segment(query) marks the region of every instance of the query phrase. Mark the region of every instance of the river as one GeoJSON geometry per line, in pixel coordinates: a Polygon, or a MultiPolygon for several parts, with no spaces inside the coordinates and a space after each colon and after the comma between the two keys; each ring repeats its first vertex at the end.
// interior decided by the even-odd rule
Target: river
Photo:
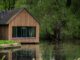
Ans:
{"type": "MultiPolygon", "coordinates": [[[[5,57],[5,59],[3,60],[56,60],[54,59],[55,55],[54,45],[52,44],[44,43],[40,43],[42,44],[21,44],[23,45],[19,48],[10,49],[6,50],[8,49],[1,51],[0,52],[0,60],[4,55],[5,57]]],[[[80,45],[79,44],[67,43],[63,43],[61,49],[60,53],[61,53],[61,56],[59,57],[63,58],[60,60],[79,60],[80,58],[80,45]]],[[[59,53],[57,53],[58,54],[59,56],[59,53]]]]}

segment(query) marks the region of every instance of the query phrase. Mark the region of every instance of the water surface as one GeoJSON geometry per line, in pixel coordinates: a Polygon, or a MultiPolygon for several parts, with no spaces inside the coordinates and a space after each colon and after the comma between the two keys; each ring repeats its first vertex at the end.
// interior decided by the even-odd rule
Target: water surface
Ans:
{"type": "Polygon", "coordinates": [[[21,47],[21,48],[12,49],[0,51],[0,59],[5,55],[6,56],[5,60],[55,60],[55,57],[57,57],[57,59],[56,60],[76,60],[80,59],[80,45],[79,44],[67,43],[62,43],[61,46],[59,46],[60,49],[55,50],[54,46],[56,46],[54,44],[50,44],[46,42],[43,42],[39,44],[23,44],[21,47]]]}

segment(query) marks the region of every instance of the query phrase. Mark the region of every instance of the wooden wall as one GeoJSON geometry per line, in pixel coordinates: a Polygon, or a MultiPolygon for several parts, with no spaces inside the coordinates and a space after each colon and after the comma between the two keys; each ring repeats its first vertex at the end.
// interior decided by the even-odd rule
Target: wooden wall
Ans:
{"type": "Polygon", "coordinates": [[[8,38],[8,26],[0,26],[0,40],[7,40],[8,38]]]}
{"type": "Polygon", "coordinates": [[[9,24],[9,31],[8,29],[9,32],[8,33],[9,37],[8,35],[9,40],[16,40],[14,41],[25,43],[23,42],[30,43],[34,43],[32,42],[37,43],[39,42],[39,25],[37,21],[35,20],[34,19],[28,12],[25,11],[27,10],[24,10],[22,11],[18,14],[17,14],[14,16],[13,17],[10,21],[9,24]],[[12,27],[14,26],[32,26],[36,27],[36,37],[30,38],[25,37],[24,39],[24,37],[20,38],[13,38],[12,35],[12,27]]]}

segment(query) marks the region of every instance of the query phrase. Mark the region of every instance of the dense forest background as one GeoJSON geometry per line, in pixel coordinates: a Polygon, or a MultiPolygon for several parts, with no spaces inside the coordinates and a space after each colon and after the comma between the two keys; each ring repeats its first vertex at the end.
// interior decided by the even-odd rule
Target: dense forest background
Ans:
{"type": "Polygon", "coordinates": [[[61,21],[63,26],[62,25],[61,32],[61,38],[64,39],[74,39],[72,38],[76,39],[80,39],[80,0],[0,0],[0,11],[3,11],[12,9],[16,8],[20,8],[24,7],[28,9],[26,10],[29,10],[33,16],[35,16],[38,21],[39,21],[40,25],[40,37],[43,38],[50,37],[50,34],[51,36],[54,35],[54,28],[57,22],[60,21],[61,21]]]}

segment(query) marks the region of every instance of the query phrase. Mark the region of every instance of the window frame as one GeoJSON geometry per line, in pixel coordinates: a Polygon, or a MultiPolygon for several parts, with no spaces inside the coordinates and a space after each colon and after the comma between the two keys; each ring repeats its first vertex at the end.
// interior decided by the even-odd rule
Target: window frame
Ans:
{"type": "MultiPolygon", "coordinates": [[[[36,36],[36,32],[37,34],[36,30],[36,26],[13,26],[12,29],[12,38],[35,38],[36,36]],[[22,33],[23,29],[21,32],[21,36],[18,36],[17,30],[18,32],[18,27],[22,28],[26,27],[26,29],[29,28],[34,28],[34,34],[33,32],[34,36],[24,36],[22,35],[26,35],[22,33]],[[14,30],[13,29],[15,29],[15,33],[14,30]]],[[[28,33],[27,35],[29,35],[28,33]]],[[[26,31],[26,33],[27,33],[27,32],[26,31]]]]}

